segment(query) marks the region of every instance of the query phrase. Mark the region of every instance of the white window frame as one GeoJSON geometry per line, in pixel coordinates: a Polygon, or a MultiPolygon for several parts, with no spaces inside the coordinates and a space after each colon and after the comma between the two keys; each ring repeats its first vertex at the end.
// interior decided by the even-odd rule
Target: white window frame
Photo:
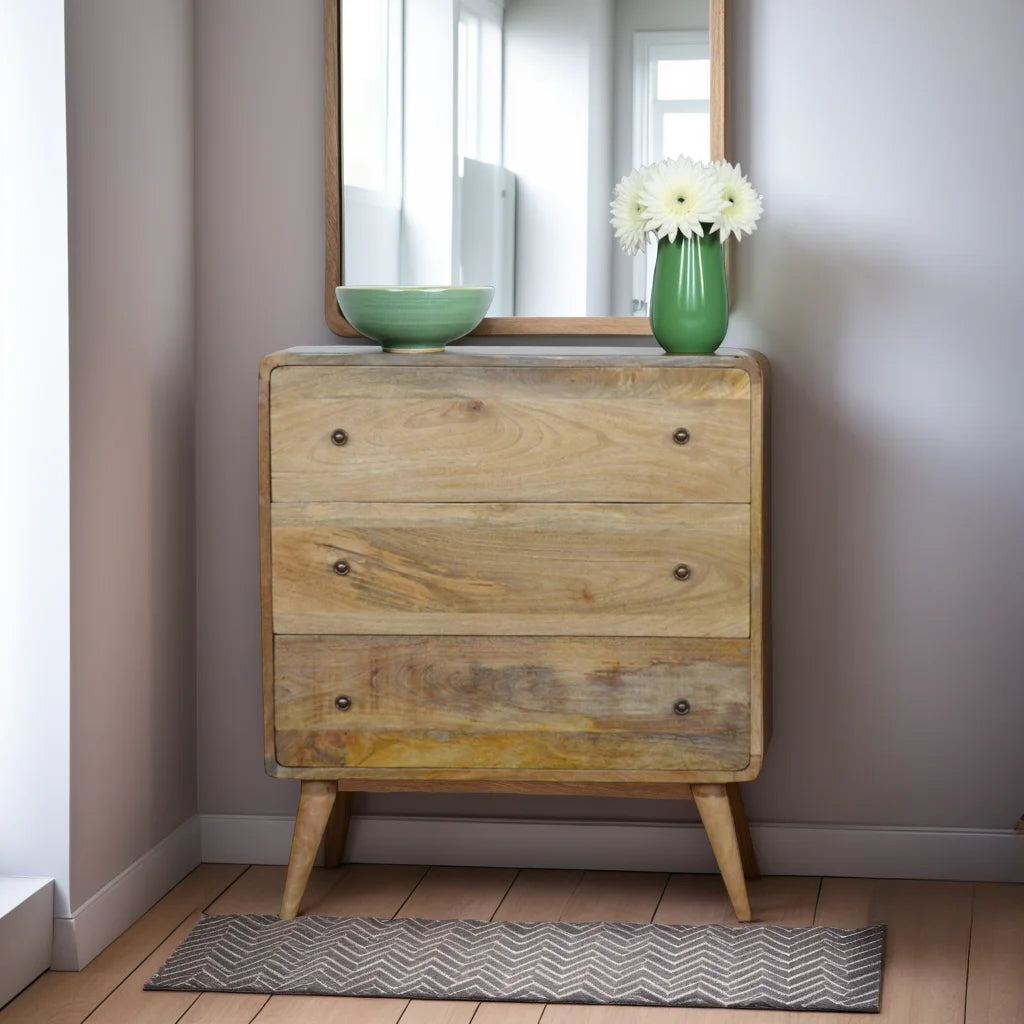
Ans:
{"type": "MultiPolygon", "coordinates": [[[[499,32],[503,32],[504,16],[504,0],[459,0],[457,14],[457,29],[462,24],[464,15],[469,14],[481,22],[487,22],[498,27],[499,32]]],[[[486,98],[482,95],[482,79],[479,70],[486,60],[483,52],[483,32],[477,34],[477,48],[472,57],[477,73],[477,88],[474,95],[465,97],[470,113],[469,119],[473,135],[479,138],[482,101],[486,98]]],[[[462,129],[462,119],[460,115],[456,135],[457,158],[463,155],[470,155],[477,159],[484,159],[478,153],[463,154],[459,152],[460,138],[459,134],[462,129]]],[[[499,164],[503,163],[502,141],[503,134],[500,123],[497,127],[498,150],[495,162],[499,164]]],[[[457,112],[461,115],[463,97],[459,96],[456,103],[457,112]]],[[[456,36],[456,61],[462,61],[456,36]]],[[[503,67],[499,72],[499,81],[503,84],[503,67]]],[[[503,105],[499,90],[499,108],[503,105]]]]}
{"type": "MultiPolygon", "coordinates": [[[[387,69],[385,103],[385,186],[383,190],[360,189],[364,192],[374,191],[390,197],[386,205],[400,204],[402,195],[403,151],[404,65],[404,0],[387,0],[387,69]]],[[[341,176],[344,182],[344,147],[341,156],[342,169],[341,176]]]]}
{"type": "Polygon", "coordinates": [[[403,0],[388,0],[388,50],[387,121],[387,193],[400,203],[403,189],[404,93],[404,52],[405,20],[403,0]]]}
{"type": "MultiPolygon", "coordinates": [[[[707,32],[698,30],[638,31],[634,33],[633,64],[633,168],[653,162],[660,143],[660,123],[665,112],[710,113],[710,90],[708,99],[660,101],[656,99],[657,61],[665,59],[710,60],[710,45],[707,32]]],[[[645,251],[632,261],[632,310],[634,315],[646,315],[654,261],[645,251]]]]}
{"type": "MultiPolygon", "coordinates": [[[[487,22],[496,25],[503,41],[505,6],[504,0],[457,0],[454,23],[455,127],[453,135],[453,164],[452,257],[451,278],[454,283],[462,283],[462,271],[458,243],[462,230],[462,188],[463,158],[468,155],[481,160],[476,145],[479,141],[481,108],[485,105],[480,70],[485,61],[482,30],[476,33],[476,51],[471,57],[476,74],[476,87],[472,95],[463,96],[461,89],[461,30],[465,14],[470,15],[479,22],[487,22]],[[468,105],[467,129],[466,134],[475,136],[471,154],[463,153],[463,103],[468,105]]],[[[500,118],[504,118],[504,53],[502,44],[501,63],[498,79],[498,103],[500,118]]],[[[497,126],[497,164],[504,165],[503,125],[500,120],[497,126]]]]}

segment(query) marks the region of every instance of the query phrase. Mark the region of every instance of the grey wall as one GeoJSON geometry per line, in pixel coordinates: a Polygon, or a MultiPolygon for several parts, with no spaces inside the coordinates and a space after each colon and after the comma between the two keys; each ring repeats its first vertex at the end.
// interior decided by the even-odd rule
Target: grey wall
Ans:
{"type": "Polygon", "coordinates": [[[1024,533],[1024,406],[1015,387],[1024,370],[1019,250],[1024,209],[981,181],[996,168],[1016,168],[1024,158],[1024,124],[1016,111],[1024,80],[1018,45],[1024,34],[1024,6],[1009,0],[987,0],[967,8],[956,0],[821,5],[807,0],[775,4],[733,0],[733,151],[767,198],[764,224],[739,251],[740,315],[734,338],[767,350],[776,368],[775,539],[776,738],[763,779],[752,790],[752,812],[760,818],[1010,828],[1024,806],[1024,689],[1021,685],[1024,533]],[[957,215],[962,190],[976,184],[969,216],[957,215]]]}
{"type": "Polygon", "coordinates": [[[41,552],[40,570],[61,574],[71,567],[71,907],[75,908],[196,812],[195,696],[194,425],[193,23],[191,0],[75,0],[66,4],[70,305],[71,551],[41,552]]]}
{"type": "MultiPolygon", "coordinates": [[[[1024,365],[1018,330],[1024,308],[1017,278],[1024,212],[1010,179],[1024,156],[1016,98],[1024,87],[1016,43],[1024,36],[1024,8],[1007,0],[980,0],[969,12],[951,0],[833,4],[731,0],[732,157],[741,161],[767,199],[763,224],[738,251],[736,305],[728,343],[765,350],[775,366],[775,736],[762,777],[746,789],[751,816],[757,820],[1008,828],[1020,813],[1024,773],[1022,660],[1024,461],[1020,456],[1024,409],[1016,394],[1024,365]]],[[[293,813],[295,786],[264,778],[261,761],[256,493],[256,365],[261,354],[280,347],[329,341],[322,317],[321,14],[319,3],[283,4],[267,0],[209,0],[198,6],[198,366],[199,810],[214,813],[293,813]]],[[[382,795],[364,799],[363,810],[643,818],[678,814],[673,804],[565,799],[382,795]]]]}
{"type": "Polygon", "coordinates": [[[196,5],[196,61],[197,455],[197,635],[199,787],[201,811],[228,813],[294,813],[298,787],[267,778],[263,771],[257,520],[257,366],[262,354],[292,345],[331,343],[323,312],[323,153],[322,4],[312,1],[282,3],[277,0],[206,0],[196,5]]]}

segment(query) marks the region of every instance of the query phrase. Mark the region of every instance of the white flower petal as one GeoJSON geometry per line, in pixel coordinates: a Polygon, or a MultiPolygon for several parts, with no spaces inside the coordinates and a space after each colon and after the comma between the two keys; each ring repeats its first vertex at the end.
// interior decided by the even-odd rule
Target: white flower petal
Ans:
{"type": "Polygon", "coordinates": [[[647,168],[641,167],[623,178],[616,186],[613,200],[610,207],[612,215],[611,223],[615,230],[615,236],[624,250],[629,254],[634,254],[643,250],[646,246],[651,229],[647,219],[645,207],[642,201],[642,196],[647,174],[647,168]]]}
{"type": "Polygon", "coordinates": [[[615,188],[610,210],[616,239],[628,254],[643,252],[651,237],[673,241],[680,235],[684,237],[703,236],[705,228],[718,232],[723,242],[733,234],[738,239],[754,230],[762,212],[762,198],[743,174],[740,166],[721,160],[710,165],[699,163],[687,157],[678,157],[638,168],[621,179],[615,188]]]}
{"type": "Polygon", "coordinates": [[[644,204],[649,225],[657,237],[674,241],[678,233],[688,238],[694,234],[703,235],[702,223],[713,223],[723,207],[722,186],[714,170],[686,157],[661,161],[652,168],[640,201],[644,204]]]}
{"type": "Polygon", "coordinates": [[[723,241],[733,234],[739,241],[743,232],[752,233],[763,210],[762,199],[742,172],[738,163],[735,167],[724,161],[720,161],[713,166],[717,179],[722,186],[723,206],[713,223],[713,230],[718,229],[723,241]]]}

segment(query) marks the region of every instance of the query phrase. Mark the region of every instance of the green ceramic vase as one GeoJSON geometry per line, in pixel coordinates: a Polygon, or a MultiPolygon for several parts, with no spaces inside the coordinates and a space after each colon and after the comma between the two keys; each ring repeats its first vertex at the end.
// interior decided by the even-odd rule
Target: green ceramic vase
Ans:
{"type": "Polygon", "coordinates": [[[651,328],[656,340],[666,352],[678,354],[706,354],[714,352],[721,344],[727,332],[729,308],[723,244],[719,232],[710,233],[708,225],[704,225],[704,235],[686,238],[679,234],[674,242],[664,238],[659,241],[654,272],[650,305],[651,328]]]}

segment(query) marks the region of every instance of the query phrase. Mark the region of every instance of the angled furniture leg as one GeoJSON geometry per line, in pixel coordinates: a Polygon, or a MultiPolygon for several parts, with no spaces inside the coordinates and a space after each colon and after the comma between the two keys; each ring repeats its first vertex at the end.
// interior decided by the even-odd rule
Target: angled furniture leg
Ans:
{"type": "Polygon", "coordinates": [[[691,791],[737,918],[740,922],[748,922],[752,919],[744,874],[744,870],[738,838],[729,796],[725,784],[692,784],[691,791]]]}
{"type": "Polygon", "coordinates": [[[280,919],[292,919],[296,917],[315,858],[337,796],[337,783],[332,780],[302,780],[299,804],[296,818],[280,915],[280,919]]]}
{"type": "Polygon", "coordinates": [[[760,872],[738,783],[726,783],[726,789],[729,799],[729,803],[736,829],[742,863],[745,877],[749,880],[760,878],[760,872]]]}

